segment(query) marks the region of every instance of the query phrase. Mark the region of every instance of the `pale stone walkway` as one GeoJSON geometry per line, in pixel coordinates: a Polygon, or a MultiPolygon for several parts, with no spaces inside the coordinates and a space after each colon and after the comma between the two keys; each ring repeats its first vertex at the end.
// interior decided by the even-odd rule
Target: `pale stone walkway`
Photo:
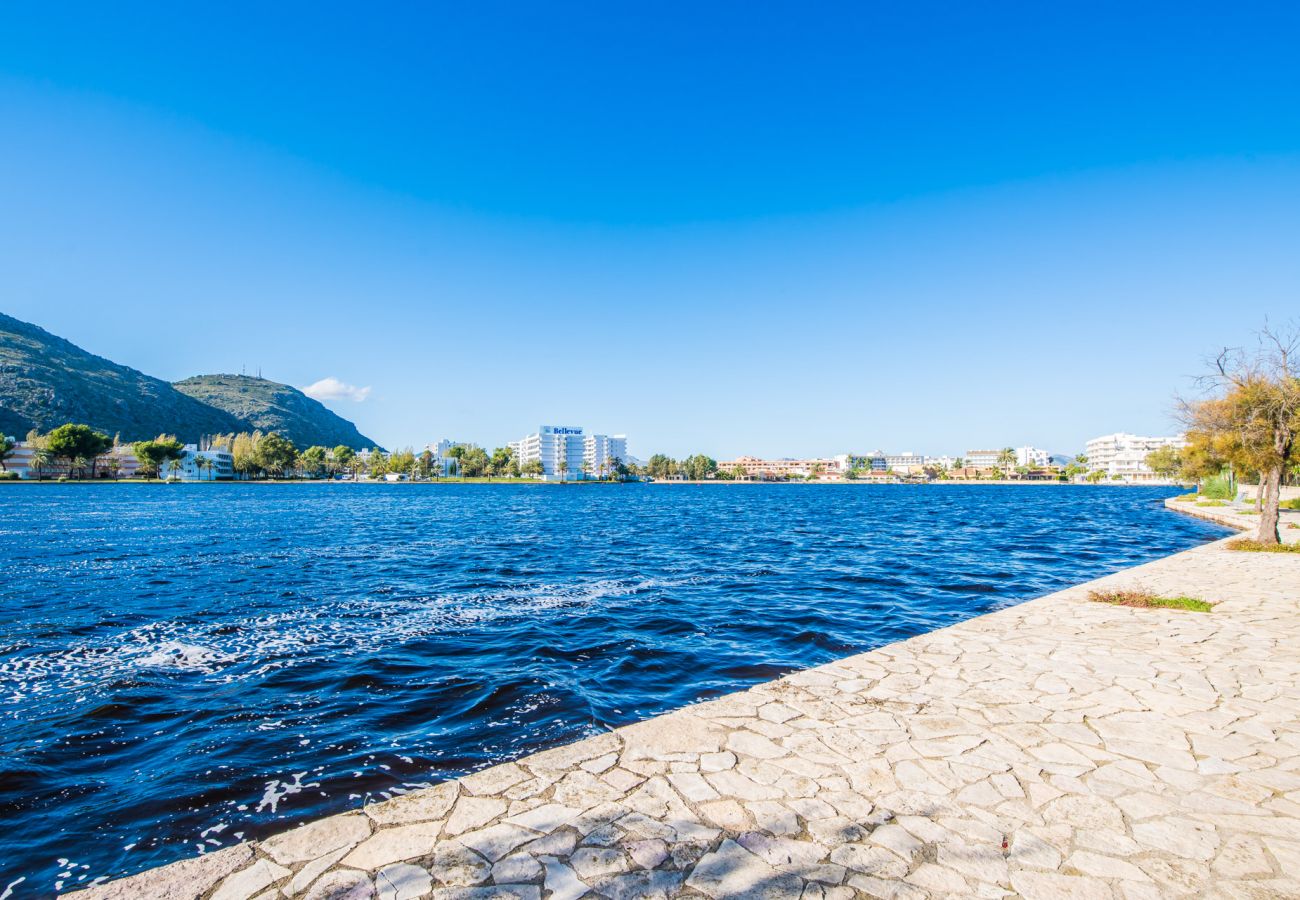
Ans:
{"type": "Polygon", "coordinates": [[[942,897],[1108,898],[1300,896],[1300,556],[1228,552],[1219,542],[970,621],[347,814],[327,818],[258,843],[240,845],[89,890],[81,898],[438,898],[761,897],[765,898],[942,897]],[[1140,586],[1217,602],[1210,613],[1122,608],[1089,602],[1086,593],[1097,586],[1140,586]]]}

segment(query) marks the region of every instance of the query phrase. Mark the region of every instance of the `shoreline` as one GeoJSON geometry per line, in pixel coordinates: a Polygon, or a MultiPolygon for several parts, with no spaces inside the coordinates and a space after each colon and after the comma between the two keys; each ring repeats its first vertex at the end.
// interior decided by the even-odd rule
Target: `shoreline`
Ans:
{"type": "MultiPolygon", "coordinates": [[[[85,900],[122,897],[271,898],[277,888],[292,896],[479,898],[729,896],[848,898],[862,895],[919,897],[1015,891],[1024,897],[1160,896],[1172,892],[1300,893],[1300,809],[1287,795],[1300,788],[1300,730],[1292,714],[1299,700],[1300,566],[1285,554],[1233,553],[1224,538],[992,613],[352,811],[321,818],[266,839],[221,849],[77,892],[85,900]],[[1216,605],[1211,613],[1117,607],[1088,601],[1089,589],[1136,587],[1203,597],[1216,605]]],[[[1249,517],[1197,509],[1193,514],[1235,527],[1250,526],[1249,517]]]]}

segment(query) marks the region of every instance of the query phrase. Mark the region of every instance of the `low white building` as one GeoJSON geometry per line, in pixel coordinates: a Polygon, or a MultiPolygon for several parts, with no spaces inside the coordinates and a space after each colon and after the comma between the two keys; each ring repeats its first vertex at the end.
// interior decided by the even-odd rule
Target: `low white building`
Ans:
{"type": "Polygon", "coordinates": [[[228,480],[234,478],[233,456],[229,450],[222,448],[201,449],[195,444],[187,444],[183,446],[182,455],[178,460],[165,462],[160,468],[159,476],[164,479],[177,479],[186,481],[228,480]]]}
{"type": "Polygon", "coordinates": [[[1138,482],[1162,480],[1146,465],[1145,458],[1151,452],[1163,447],[1181,448],[1187,445],[1182,436],[1164,437],[1141,436],[1127,433],[1115,433],[1088,440],[1085,449],[1088,469],[1105,473],[1108,479],[1129,482],[1138,482]]]}
{"type": "Polygon", "coordinates": [[[541,425],[537,432],[507,444],[521,468],[536,460],[541,462],[546,477],[582,478],[584,471],[593,478],[608,473],[608,468],[614,458],[624,462],[628,459],[626,435],[585,434],[581,427],[569,426],[541,425]]]}

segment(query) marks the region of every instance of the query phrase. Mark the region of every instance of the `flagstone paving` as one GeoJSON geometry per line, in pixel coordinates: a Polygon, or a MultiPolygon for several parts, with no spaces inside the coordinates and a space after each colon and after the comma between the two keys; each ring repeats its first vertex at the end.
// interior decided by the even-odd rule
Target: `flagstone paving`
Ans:
{"type": "Polygon", "coordinates": [[[1022,897],[1027,898],[1300,897],[1300,559],[1287,554],[1235,553],[1217,542],[983,617],[344,814],[88,890],[80,898],[350,898],[473,900],[480,898],[804,898],[1022,897]],[[1200,597],[1217,605],[1211,613],[1118,607],[1088,601],[1088,591],[1100,587],[1135,587],[1200,597]]]}

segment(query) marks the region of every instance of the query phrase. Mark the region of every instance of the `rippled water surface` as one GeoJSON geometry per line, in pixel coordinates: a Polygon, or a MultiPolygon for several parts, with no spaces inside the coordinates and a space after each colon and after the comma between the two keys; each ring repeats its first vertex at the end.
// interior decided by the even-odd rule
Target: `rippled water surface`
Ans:
{"type": "Polygon", "coordinates": [[[1167,489],[1070,487],[738,485],[733,486],[235,485],[0,486],[0,895],[38,896],[187,856],[441,779],[951,623],[1220,536],[1224,530],[1161,509],[1167,489]]]}

